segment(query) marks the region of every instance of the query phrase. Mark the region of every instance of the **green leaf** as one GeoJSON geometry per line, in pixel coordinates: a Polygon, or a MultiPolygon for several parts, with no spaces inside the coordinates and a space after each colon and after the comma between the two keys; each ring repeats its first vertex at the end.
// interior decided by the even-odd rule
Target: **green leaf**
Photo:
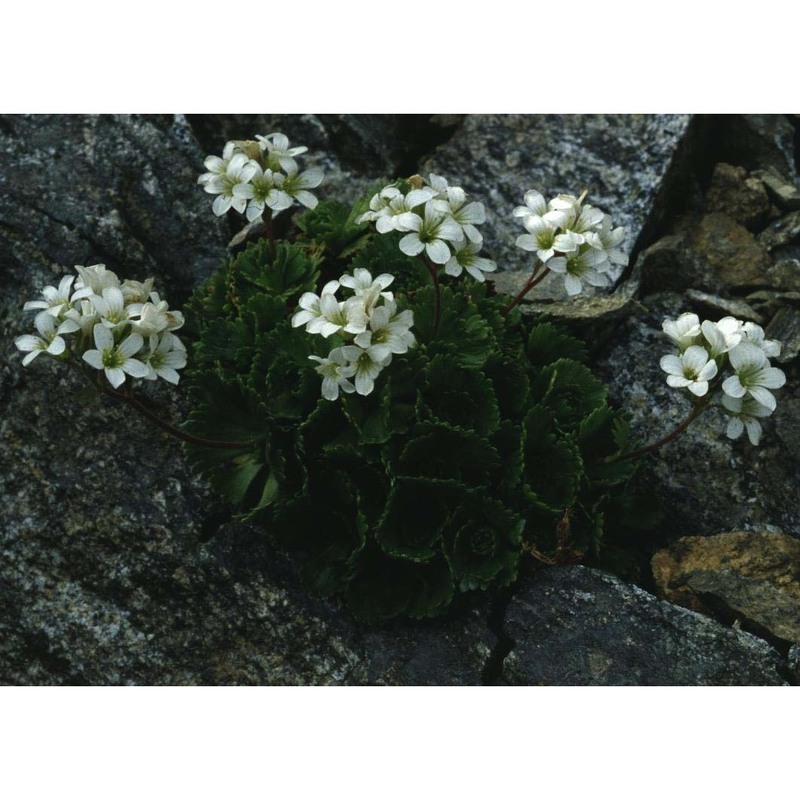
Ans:
{"type": "Polygon", "coordinates": [[[232,263],[229,270],[238,292],[240,305],[244,304],[257,290],[285,299],[297,296],[306,291],[313,291],[317,286],[319,257],[311,255],[309,250],[294,244],[280,243],[276,246],[276,254],[274,263],[270,256],[269,243],[263,240],[250,244],[232,263]]]}
{"type": "Polygon", "coordinates": [[[583,342],[561,331],[551,323],[544,322],[538,324],[532,329],[528,338],[526,349],[529,361],[533,366],[542,367],[560,359],[569,359],[580,362],[585,362],[587,357],[586,347],[583,342]]]}
{"type": "Polygon", "coordinates": [[[402,449],[396,469],[398,475],[457,481],[468,486],[488,486],[490,477],[499,464],[498,454],[486,440],[473,432],[435,423],[419,424],[415,430],[415,434],[402,449]]]}
{"type": "Polygon", "coordinates": [[[574,428],[590,413],[605,403],[607,391],[603,383],[593,375],[587,367],[569,359],[560,359],[540,370],[533,382],[532,389],[533,396],[541,398],[540,402],[554,412],[559,426],[567,430],[574,428]]]}
{"type": "Polygon", "coordinates": [[[363,198],[352,207],[342,202],[334,200],[320,202],[315,208],[307,211],[297,218],[297,225],[311,240],[323,244],[333,258],[350,255],[366,245],[369,229],[368,223],[357,224],[355,220],[369,209],[369,199],[363,198]]]}
{"type": "Polygon", "coordinates": [[[453,584],[447,564],[441,557],[425,564],[416,564],[389,556],[376,549],[362,552],[357,563],[357,573],[346,589],[348,605],[356,617],[368,623],[380,623],[401,615],[421,618],[441,614],[449,607],[453,594],[453,584]]]}
{"type": "Polygon", "coordinates": [[[490,499],[485,495],[472,493],[457,511],[445,536],[447,557],[454,575],[462,590],[486,588],[491,584],[499,586],[507,585],[515,579],[521,548],[522,534],[525,524],[524,520],[498,502],[490,499]]]}
{"type": "Polygon", "coordinates": [[[497,401],[491,382],[479,371],[461,367],[451,359],[443,355],[437,355],[430,363],[426,371],[427,384],[420,390],[420,401],[435,419],[476,432],[485,436],[498,428],[500,417],[497,401]]]}
{"type": "Polygon", "coordinates": [[[523,477],[528,489],[526,495],[533,504],[554,512],[560,511],[574,504],[582,475],[582,462],[577,447],[566,438],[558,439],[552,413],[541,406],[534,406],[526,416],[523,425],[523,447],[525,467],[523,477]]]}
{"type": "Polygon", "coordinates": [[[434,483],[424,479],[399,477],[390,492],[384,513],[376,530],[376,539],[384,551],[391,555],[414,561],[428,561],[435,557],[445,524],[457,506],[463,491],[456,485],[434,483]]]}

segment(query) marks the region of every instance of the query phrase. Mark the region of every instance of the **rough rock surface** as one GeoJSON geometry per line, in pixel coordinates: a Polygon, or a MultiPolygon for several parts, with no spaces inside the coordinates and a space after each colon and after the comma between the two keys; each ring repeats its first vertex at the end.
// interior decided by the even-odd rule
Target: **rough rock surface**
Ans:
{"type": "MultiPolygon", "coordinates": [[[[642,486],[651,487],[666,513],[654,534],[664,537],[755,529],[800,532],[800,505],[792,488],[800,484],[800,433],[795,422],[800,391],[795,363],[784,365],[788,384],[778,392],[777,412],[763,423],[764,432],[760,446],[754,449],[745,436],[733,442],[725,436],[726,418],[716,408],[705,413],[680,436],[647,458],[638,475],[642,486]]],[[[612,400],[630,413],[632,429],[643,443],[652,442],[673,430],[690,412],[690,402],[676,390],[668,387],[659,364],[660,357],[672,351],[671,342],[662,331],[662,321],[696,309],[684,297],[670,292],[644,297],[616,331],[614,340],[595,368],[608,384],[612,400]]]]}
{"type": "Polygon", "coordinates": [[[653,574],[660,594],[671,601],[692,609],[717,616],[725,621],[738,620],[742,627],[759,634],[795,643],[800,642],[800,539],[777,533],[761,532],[734,532],[707,537],[683,537],[653,556],[653,574]]]}
{"type": "MultiPolygon", "coordinates": [[[[518,219],[511,216],[514,207],[522,205],[525,191],[535,188],[550,197],[560,192],[577,195],[585,188],[589,189],[588,202],[611,214],[616,224],[627,228],[626,248],[630,253],[651,211],[674,153],[688,127],[689,116],[683,115],[470,115],[447,143],[438,148],[422,165],[421,174],[433,172],[445,175],[485,205],[487,213],[485,248],[501,269],[524,269],[530,265],[530,255],[515,246],[517,236],[525,232],[518,219]]],[[[543,296],[549,280],[543,282],[541,291],[533,297],[543,296]]]]}
{"type": "MultiPolygon", "coordinates": [[[[420,170],[462,162],[471,132],[487,170],[476,186],[456,171],[447,174],[490,207],[493,201],[479,195],[482,184],[498,184],[513,208],[527,183],[519,168],[550,161],[550,172],[538,173],[556,189],[573,190],[579,173],[559,173],[547,131],[560,126],[573,155],[586,154],[609,209],[620,207],[639,228],[649,212],[686,118],[593,118],[591,126],[569,119],[467,117],[450,143],[424,119],[413,123],[425,136],[395,152],[379,143],[399,122],[260,115],[228,118],[140,117],[0,117],[0,335],[3,345],[0,369],[0,683],[21,684],[433,684],[499,682],[508,645],[494,607],[461,611],[446,619],[368,629],[356,624],[335,604],[310,599],[299,586],[291,564],[263,549],[258,528],[233,523],[202,481],[188,473],[179,446],[107,399],[94,406],[77,404],[78,381],[41,357],[25,370],[12,339],[27,330],[33,315],[20,313],[22,304],[78,264],[101,262],[131,278],[154,276],[172,305],[177,307],[225,255],[227,242],[242,226],[242,218],[216,219],[196,179],[205,154],[218,152],[226,139],[284,129],[294,142],[311,147],[308,164],[322,164],[334,196],[350,201],[384,177],[386,167],[411,158],[425,142],[437,152],[420,170]],[[644,191],[631,199],[624,154],[635,152],[644,191]],[[351,142],[363,137],[363,158],[351,142]]],[[[755,457],[713,433],[711,455],[690,436],[685,453],[701,467],[690,476],[675,469],[671,453],[649,469],[666,483],[666,498],[678,502],[675,527],[704,533],[715,531],[708,472],[724,487],[720,527],[759,521],[797,530],[797,509],[781,501],[781,487],[798,477],[800,397],[788,396],[774,419],[775,439],[755,457]],[[724,501],[731,474],[735,504],[724,501]]],[[[667,400],[651,370],[657,311],[637,311],[630,298],[607,314],[620,346],[600,366],[613,376],[616,398],[632,397],[642,434],[659,429],[667,400]],[[631,334],[646,349],[622,353],[622,337],[631,334]]],[[[717,667],[729,657],[731,632],[712,622],[702,642],[707,669],[695,663],[697,681],[728,682],[731,675],[717,667]]],[[[185,416],[188,403],[162,386],[149,399],[175,423],[185,416]]],[[[658,683],[665,673],[648,661],[628,674],[613,673],[618,683],[658,683]]],[[[653,600],[645,594],[626,588],[631,616],[647,616],[653,600]]],[[[587,594],[596,591],[597,576],[589,569],[564,573],[587,594]]],[[[522,681],[516,647],[508,657],[508,674],[522,681]]],[[[751,683],[769,682],[768,671],[753,668],[751,683]]],[[[789,289],[763,301],[781,304],[789,289]]],[[[439,127],[451,132],[457,119],[439,127]]]]}
{"type": "Polygon", "coordinates": [[[708,207],[711,211],[723,212],[738,223],[751,230],[758,229],[766,219],[770,211],[770,203],[767,191],[762,181],[755,177],[750,177],[744,168],[719,162],[715,167],[706,199],[708,207]]]}
{"type": "Polygon", "coordinates": [[[507,610],[505,631],[515,644],[504,663],[503,680],[513,685],[780,685],[784,683],[778,653],[763,641],[747,633],[723,627],[705,617],[661,601],[638,587],[626,585],[610,575],[583,567],[543,568],[521,583],[507,610]]]}

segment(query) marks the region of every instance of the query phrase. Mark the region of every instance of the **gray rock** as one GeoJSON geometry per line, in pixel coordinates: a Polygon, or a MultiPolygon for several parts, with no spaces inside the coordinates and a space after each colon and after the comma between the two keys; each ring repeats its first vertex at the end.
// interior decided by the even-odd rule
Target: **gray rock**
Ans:
{"type": "Polygon", "coordinates": [[[708,316],[719,317],[730,315],[742,320],[763,324],[764,317],[744,301],[736,299],[725,298],[692,289],[688,289],[685,293],[687,300],[695,307],[704,311],[709,312],[708,316]]]}
{"type": "Polygon", "coordinates": [[[767,250],[771,252],[782,246],[793,244],[800,241],[800,211],[794,211],[782,217],[774,222],[757,237],[759,244],[767,250]]]}
{"type": "Polygon", "coordinates": [[[800,352],[800,310],[785,306],[779,309],[769,324],[766,332],[771,339],[776,339],[782,343],[781,353],[773,360],[784,365],[794,360],[800,352]]]}
{"type": "Polygon", "coordinates": [[[504,682],[515,685],[784,685],[779,654],[763,641],[747,633],[727,628],[705,617],[663,602],[637,587],[627,585],[612,576],[584,567],[541,568],[521,583],[508,608],[505,628],[514,643],[503,667],[504,682]]]}
{"type": "Polygon", "coordinates": [[[746,115],[725,115],[717,119],[718,126],[716,148],[719,158],[733,164],[739,164],[751,171],[762,169],[774,169],[786,180],[794,181],[796,174],[794,155],[795,128],[785,115],[773,114],[748,114],[746,115]]]}
{"type": "Polygon", "coordinates": [[[183,117],[121,117],[104,115],[97,117],[7,116],[0,131],[0,260],[12,282],[42,286],[75,265],[103,262],[112,270],[120,269],[128,277],[142,280],[151,275],[167,281],[167,295],[175,307],[184,301],[193,285],[217,266],[223,255],[227,236],[224,223],[209,213],[209,201],[196,184],[203,157],[183,117]]]}
{"type": "MultiPolygon", "coordinates": [[[[0,434],[0,544],[0,682],[14,684],[228,684],[423,683],[480,683],[484,658],[496,639],[478,615],[440,622],[435,631],[422,625],[363,631],[337,605],[308,599],[287,561],[266,548],[259,528],[222,524],[231,512],[218,504],[205,483],[189,473],[180,446],[110,400],[87,406],[77,400],[82,384],[52,361],[40,358],[24,369],[12,339],[30,328],[33,313],[21,313],[22,303],[77,264],[101,261],[124,275],[141,279],[152,274],[174,307],[224,256],[231,227],[211,214],[209,197],[195,184],[205,153],[182,118],[11,117],[0,133],[0,267],[4,291],[0,297],[0,401],[3,407],[0,434]]],[[[190,404],[164,387],[148,387],[147,401],[175,424],[185,417],[190,404]]],[[[322,153],[319,158],[337,164],[336,153],[322,153]]]]}
{"type": "Polygon", "coordinates": [[[590,191],[586,201],[611,214],[615,225],[624,225],[627,230],[625,247],[631,251],[648,217],[653,211],[656,198],[677,147],[686,133],[689,121],[688,115],[469,115],[451,138],[422,163],[421,174],[436,172],[463,188],[486,207],[485,248],[501,269],[530,269],[530,255],[515,246],[516,237],[525,232],[518,219],[511,216],[514,207],[521,205],[526,191],[535,187],[549,197],[562,192],[578,195],[585,187],[590,191]]]}
{"type": "Polygon", "coordinates": [[[789,649],[788,658],[789,666],[793,674],[795,684],[800,684],[800,645],[794,645],[789,649]]]}
{"type": "MultiPolygon", "coordinates": [[[[764,433],[759,447],[752,447],[745,436],[733,442],[726,435],[727,418],[717,408],[706,412],[677,438],[645,458],[636,480],[658,499],[666,514],[652,536],[674,537],[676,533],[704,535],[725,531],[759,529],[774,525],[786,531],[800,531],[800,505],[787,499],[787,487],[800,484],[800,438],[792,419],[798,414],[795,406],[800,390],[793,365],[786,365],[787,386],[777,392],[777,412],[763,422],[764,433]]],[[[689,413],[691,406],[684,393],[668,387],[658,361],[674,349],[661,328],[664,318],[675,318],[684,311],[699,311],[679,295],[665,293],[646,297],[617,329],[612,345],[592,367],[607,383],[612,401],[631,415],[632,430],[643,444],[656,441],[673,430],[689,413]]]]}
{"type": "Polygon", "coordinates": [[[771,200],[780,208],[789,211],[800,209],[800,192],[795,181],[788,180],[773,168],[768,170],[756,170],[751,176],[761,181],[765,188],[771,200]]]}

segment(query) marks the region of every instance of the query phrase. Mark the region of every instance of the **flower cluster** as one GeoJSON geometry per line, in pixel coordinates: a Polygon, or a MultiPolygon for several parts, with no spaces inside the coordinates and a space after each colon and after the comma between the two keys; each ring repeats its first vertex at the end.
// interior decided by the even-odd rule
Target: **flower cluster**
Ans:
{"type": "Polygon", "coordinates": [[[477,281],[484,282],[486,273],[496,271],[496,263],[479,255],[484,239],[476,226],[485,222],[485,209],[481,203],[468,201],[466,192],[460,187],[450,186],[445,178],[431,173],[427,181],[418,175],[408,181],[414,186],[406,194],[394,184],[385,187],[371,198],[369,211],[359,217],[358,222],[374,222],[379,233],[384,234],[394,231],[405,232],[399,244],[403,253],[410,256],[424,255],[433,265],[444,265],[446,275],[457,277],[465,271],[477,281]]]}
{"type": "Polygon", "coordinates": [[[346,274],[324,286],[320,295],[310,292],[304,293],[299,299],[300,310],[295,313],[291,323],[293,327],[305,326],[306,332],[328,338],[335,335],[340,343],[330,351],[327,357],[312,356],[308,358],[318,362],[316,370],[322,377],[322,396],[334,402],[341,392],[367,395],[372,392],[375,380],[383,368],[389,365],[394,354],[404,354],[415,344],[415,338],[410,329],[413,324],[413,312],[409,310],[398,312],[392,292],[385,291],[395,278],[389,274],[381,274],[374,279],[368,270],[357,267],[352,275],[346,274]],[[352,297],[339,301],[335,295],[342,286],[353,291],[352,297]]]}
{"type": "Polygon", "coordinates": [[[710,397],[730,417],[726,434],[733,439],[738,438],[745,429],[752,444],[758,444],[761,434],[760,418],[770,416],[776,408],[776,400],[771,390],[777,389],[785,385],[785,376],[782,370],[771,366],[768,358],[780,355],[781,345],[777,340],[766,340],[763,329],[755,323],[742,321],[730,316],[715,322],[707,320],[702,322],[695,313],[684,313],[675,320],[665,320],[662,327],[664,331],[679,349],[679,353],[664,356],[659,363],[667,375],[668,386],[686,389],[697,398],[710,397]],[[710,396],[711,390],[718,387],[720,391],[710,396]]]}
{"type": "Polygon", "coordinates": [[[180,379],[177,370],[186,366],[186,349],[174,332],[184,324],[183,314],[173,310],[153,290],[153,278],[141,282],[130,280],[120,281],[117,275],[100,264],[87,267],[75,266],[78,276],[64,276],[57,287],[47,285],[42,291],[42,299],[25,302],[24,309],[38,311],[34,321],[38,336],[29,334],[17,337],[15,343],[19,350],[26,353],[22,364],[28,366],[41,352],[67,361],[74,355],[93,368],[103,371],[110,384],[116,389],[126,380],[126,376],[154,380],[160,377],[176,385],[180,379]]]}
{"type": "Polygon", "coordinates": [[[255,141],[228,141],[221,156],[208,156],[203,163],[207,171],[197,179],[207,193],[217,195],[211,208],[217,216],[225,214],[231,207],[252,222],[261,216],[267,208],[273,216],[288,208],[296,201],[308,208],[315,208],[318,200],[309,190],[319,186],[323,178],[323,171],[316,167],[300,173],[295,157],[306,152],[306,147],[289,148],[289,140],[284,134],[274,133],[257,137],[255,141]]]}
{"type": "Polygon", "coordinates": [[[613,228],[610,216],[588,204],[584,204],[585,192],[579,197],[562,194],[547,202],[541,193],[532,189],[524,195],[525,205],[514,208],[513,215],[520,218],[528,233],[519,236],[516,241],[517,246],[536,255],[539,261],[548,269],[564,276],[565,289],[569,295],[580,294],[584,282],[594,286],[604,286],[607,282],[607,274],[613,264],[626,265],[629,259],[619,248],[624,239],[625,229],[621,227],[613,228]]]}

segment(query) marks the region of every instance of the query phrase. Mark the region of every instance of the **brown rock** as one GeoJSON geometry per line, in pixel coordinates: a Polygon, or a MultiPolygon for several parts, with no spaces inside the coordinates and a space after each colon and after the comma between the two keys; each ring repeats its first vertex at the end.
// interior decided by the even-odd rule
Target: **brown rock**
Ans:
{"type": "Polygon", "coordinates": [[[757,230],[767,219],[770,208],[769,196],[762,181],[754,177],[749,177],[747,171],[742,167],[721,163],[715,166],[710,187],[706,197],[708,211],[721,211],[750,230],[757,230]]]}
{"type": "Polygon", "coordinates": [[[704,288],[713,291],[726,287],[735,288],[764,286],[766,282],[765,275],[771,263],[767,253],[748,230],[725,213],[714,212],[705,216],[689,234],[688,244],[693,253],[703,261],[703,275],[697,277],[712,285],[704,286],[697,284],[695,288],[704,288]]]}
{"type": "Polygon", "coordinates": [[[660,593],[670,601],[729,623],[738,622],[743,628],[759,635],[795,643],[800,642],[800,540],[781,533],[755,532],[734,532],[705,537],[684,537],[654,555],[652,561],[653,574],[660,593]]]}

